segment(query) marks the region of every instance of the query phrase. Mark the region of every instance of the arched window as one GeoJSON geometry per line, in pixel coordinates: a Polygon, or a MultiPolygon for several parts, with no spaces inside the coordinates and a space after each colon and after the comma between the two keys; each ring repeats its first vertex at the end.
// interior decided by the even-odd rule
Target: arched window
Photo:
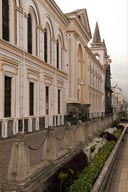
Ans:
{"type": "Polygon", "coordinates": [[[47,35],[47,29],[45,27],[44,34],[44,61],[47,62],[48,58],[48,54],[47,53],[48,49],[47,44],[48,39],[46,38],[48,38],[47,35]]]}
{"type": "Polygon", "coordinates": [[[57,58],[56,57],[57,65],[57,69],[59,69],[59,40],[57,40],[56,45],[56,56],[57,58]]]}
{"type": "Polygon", "coordinates": [[[2,36],[4,40],[9,41],[9,4],[8,0],[2,0],[2,36]]]}
{"type": "Polygon", "coordinates": [[[28,38],[28,51],[31,55],[32,53],[32,19],[30,13],[28,15],[28,22],[27,26],[28,30],[28,36],[27,34],[28,38]]]}

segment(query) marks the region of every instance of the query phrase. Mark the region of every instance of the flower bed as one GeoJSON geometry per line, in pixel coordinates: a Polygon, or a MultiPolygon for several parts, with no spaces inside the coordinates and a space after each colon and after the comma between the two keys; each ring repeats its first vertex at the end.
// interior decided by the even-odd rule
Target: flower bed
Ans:
{"type": "Polygon", "coordinates": [[[115,142],[113,141],[107,141],[104,145],[99,151],[95,157],[90,163],[88,167],[85,167],[83,171],[79,175],[78,180],[75,181],[71,187],[70,186],[69,192],[89,192],[91,190],[92,186],[94,183],[105,162],[107,158],[114,146],[115,142]]]}
{"type": "MultiPolygon", "coordinates": [[[[83,171],[79,174],[78,178],[73,184],[70,188],[68,192],[90,192],[90,191],[98,176],[101,171],[104,164],[112,150],[115,144],[115,138],[118,139],[121,134],[122,130],[123,127],[119,127],[118,129],[114,130],[114,131],[111,135],[110,133],[108,134],[109,136],[107,141],[91,161],[87,168],[86,166],[83,171]],[[113,137],[113,141],[112,139],[113,137]]],[[[106,131],[105,134],[107,133],[106,131]]]]}
{"type": "Polygon", "coordinates": [[[90,143],[83,149],[86,154],[88,157],[89,162],[92,158],[94,158],[95,154],[96,155],[100,148],[102,148],[102,146],[106,143],[106,139],[99,137],[97,137],[93,139],[91,143],[90,143]]]}

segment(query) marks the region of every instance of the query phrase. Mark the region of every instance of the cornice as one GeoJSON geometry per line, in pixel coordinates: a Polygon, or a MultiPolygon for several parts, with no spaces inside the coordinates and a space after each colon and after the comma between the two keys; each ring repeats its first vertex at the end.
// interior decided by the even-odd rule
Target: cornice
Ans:
{"type": "MultiPolygon", "coordinates": [[[[79,36],[84,39],[86,38],[87,42],[89,42],[91,38],[90,38],[88,33],[87,33],[85,29],[77,17],[78,16],[73,15],[72,17],[69,17],[70,23],[72,22],[76,27],[77,32],[79,30],[82,35],[82,37],[81,36],[81,35],[79,36]]],[[[70,29],[69,28],[69,30],[70,30],[70,29]]],[[[75,29],[74,28],[74,30],[75,30],[75,29]]]]}
{"type": "Polygon", "coordinates": [[[45,0],[45,2],[48,6],[45,7],[48,9],[50,8],[50,11],[52,11],[52,14],[58,16],[59,20],[63,23],[65,27],[67,27],[69,23],[69,21],[66,17],[64,13],[63,13],[59,7],[55,2],[54,0],[45,0]]]}

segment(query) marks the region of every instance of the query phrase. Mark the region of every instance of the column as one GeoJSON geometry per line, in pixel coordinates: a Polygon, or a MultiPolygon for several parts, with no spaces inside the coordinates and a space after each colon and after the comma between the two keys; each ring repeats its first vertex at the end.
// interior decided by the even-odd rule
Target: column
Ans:
{"type": "Polygon", "coordinates": [[[28,132],[32,132],[32,118],[29,118],[28,127],[28,132]]]}

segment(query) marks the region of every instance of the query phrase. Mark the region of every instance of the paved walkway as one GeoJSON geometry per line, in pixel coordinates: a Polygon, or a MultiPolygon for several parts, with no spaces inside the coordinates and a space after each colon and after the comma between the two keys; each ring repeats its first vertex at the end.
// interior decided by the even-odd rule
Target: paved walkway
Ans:
{"type": "Polygon", "coordinates": [[[125,135],[125,140],[122,142],[121,147],[119,153],[119,155],[116,166],[115,167],[113,170],[113,172],[109,179],[108,185],[106,190],[104,191],[107,192],[128,192],[128,134],[125,135]]]}

